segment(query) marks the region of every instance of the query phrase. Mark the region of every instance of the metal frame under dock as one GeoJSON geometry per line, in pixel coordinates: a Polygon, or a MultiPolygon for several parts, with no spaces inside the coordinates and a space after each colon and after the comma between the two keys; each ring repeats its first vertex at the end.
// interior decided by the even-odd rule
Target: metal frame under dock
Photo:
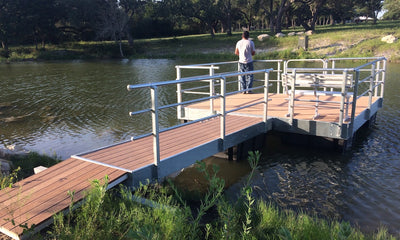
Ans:
{"type": "Polygon", "coordinates": [[[335,59],[289,60],[269,60],[255,61],[255,70],[250,72],[238,72],[238,62],[230,62],[181,66],[176,66],[177,80],[127,86],[130,91],[148,91],[149,108],[139,109],[135,105],[130,113],[134,121],[137,117],[149,123],[150,132],[116,144],[74,155],[58,164],[0,191],[0,231],[15,239],[27,238],[23,226],[36,226],[34,231],[38,231],[51,224],[53,214],[67,211],[70,203],[68,191],[75,191],[74,201],[78,202],[84,199],[84,194],[91,186],[90,180],[102,179],[105,175],[109,176],[109,189],[121,183],[134,187],[148,179],[161,179],[194,163],[273,130],[339,139],[350,143],[356,131],[366,122],[373,119],[378,110],[382,108],[386,67],[386,58],[355,58],[335,59]],[[254,94],[244,94],[238,83],[238,78],[252,73],[255,78],[254,86],[251,90],[254,94]],[[177,97],[174,102],[165,101],[164,95],[171,93],[171,85],[177,97]],[[172,117],[169,111],[174,111],[176,125],[170,126],[163,119],[172,117]],[[188,69],[207,73],[184,76],[188,69]]]}

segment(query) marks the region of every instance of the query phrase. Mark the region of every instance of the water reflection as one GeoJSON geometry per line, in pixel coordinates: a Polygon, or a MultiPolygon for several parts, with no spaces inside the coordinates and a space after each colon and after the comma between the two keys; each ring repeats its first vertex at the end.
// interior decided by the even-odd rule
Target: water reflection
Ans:
{"type": "MultiPolygon", "coordinates": [[[[136,106],[143,108],[145,101],[149,99],[148,89],[131,93],[126,90],[127,84],[134,84],[175,79],[175,72],[171,70],[175,64],[173,60],[134,60],[132,61],[77,62],[32,63],[0,65],[0,87],[1,91],[0,100],[0,144],[8,145],[13,144],[32,150],[49,154],[55,153],[64,159],[73,154],[128,139],[131,135],[139,135],[149,131],[149,116],[140,116],[136,118],[130,118],[128,113],[135,110],[136,106]]],[[[176,98],[174,91],[160,90],[160,102],[165,103],[172,101],[176,98]]],[[[163,126],[168,126],[176,121],[170,114],[161,113],[160,118],[163,126]]]]}

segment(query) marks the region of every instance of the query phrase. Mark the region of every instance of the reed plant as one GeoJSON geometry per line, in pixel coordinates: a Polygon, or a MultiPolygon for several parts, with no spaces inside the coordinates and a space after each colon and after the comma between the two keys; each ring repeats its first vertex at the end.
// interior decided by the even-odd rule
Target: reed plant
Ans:
{"type": "Polygon", "coordinates": [[[9,174],[4,174],[4,173],[0,171],[0,190],[6,188],[11,188],[13,184],[17,181],[19,172],[20,172],[21,168],[19,167],[15,169],[9,174]]]}
{"type": "Polygon", "coordinates": [[[55,155],[53,156],[49,156],[44,154],[40,154],[36,152],[28,152],[30,153],[19,155],[11,155],[10,160],[15,168],[21,167],[20,168],[18,172],[18,179],[22,179],[30,176],[34,174],[34,168],[38,166],[49,167],[54,165],[60,162],[60,158],[55,155]]]}

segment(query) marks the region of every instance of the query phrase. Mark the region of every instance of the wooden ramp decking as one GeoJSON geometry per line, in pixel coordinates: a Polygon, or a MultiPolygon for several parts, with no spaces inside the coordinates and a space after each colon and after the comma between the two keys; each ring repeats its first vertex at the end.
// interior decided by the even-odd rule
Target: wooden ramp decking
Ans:
{"type": "MultiPolygon", "coordinates": [[[[75,191],[74,201],[80,201],[91,185],[91,180],[104,178],[108,174],[110,184],[115,185],[123,181],[143,181],[154,173],[153,137],[149,136],[138,140],[130,141],[93,151],[79,156],[79,159],[72,157],[38,174],[32,176],[17,183],[11,188],[0,190],[0,231],[16,239],[23,237],[23,225],[30,226],[35,225],[38,231],[52,222],[52,215],[67,209],[70,203],[69,191],[75,191]],[[141,171],[145,171],[144,175],[141,171]]],[[[169,130],[160,134],[160,153],[161,161],[157,169],[159,177],[166,176],[197,161],[238,144],[242,141],[266,132],[273,127],[271,122],[264,122],[262,117],[263,109],[262,104],[234,112],[226,116],[226,139],[220,140],[221,121],[219,117],[169,130]]],[[[286,119],[287,109],[287,95],[271,94],[268,106],[268,117],[286,119]]],[[[236,94],[228,97],[226,106],[227,110],[239,107],[246,104],[259,101],[263,98],[263,94],[236,94]]],[[[332,108],[332,103],[328,109],[320,104],[320,117],[316,121],[332,123],[338,121],[339,117],[338,110],[339,106],[332,108]]],[[[314,109],[311,105],[303,107],[296,107],[295,118],[313,122],[314,109]]],[[[361,98],[357,103],[356,115],[361,114],[368,105],[368,99],[361,98]]],[[[203,110],[209,108],[209,102],[191,105],[187,108],[203,110]]],[[[214,106],[219,106],[218,100],[214,106]]],[[[329,97],[333,101],[333,96],[329,97]]]]}
{"type": "MultiPolygon", "coordinates": [[[[29,227],[35,225],[38,231],[52,222],[52,215],[61,211],[68,209],[71,200],[68,191],[75,192],[74,202],[82,200],[84,193],[91,187],[91,180],[104,178],[108,174],[110,184],[118,183],[126,179],[128,175],[138,169],[153,165],[153,144],[151,136],[144,138],[115,145],[79,156],[94,162],[89,162],[74,158],[70,158],[37,174],[18,182],[11,188],[0,190],[0,231],[18,240],[23,235],[24,225],[29,227]],[[130,169],[131,172],[119,170],[113,167],[130,169]],[[100,164],[109,164],[109,168],[100,164]]],[[[220,118],[210,120],[180,127],[160,134],[160,149],[161,161],[205,144],[219,138],[220,118]]],[[[232,134],[259,123],[261,119],[236,116],[228,116],[227,121],[227,134],[232,134]]]]}

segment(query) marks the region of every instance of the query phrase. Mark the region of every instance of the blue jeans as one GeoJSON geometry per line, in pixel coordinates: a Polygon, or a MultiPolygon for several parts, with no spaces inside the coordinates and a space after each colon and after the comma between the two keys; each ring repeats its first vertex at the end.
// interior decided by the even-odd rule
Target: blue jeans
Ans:
{"type": "MultiPolygon", "coordinates": [[[[253,74],[249,74],[247,75],[242,75],[239,77],[241,89],[239,90],[242,90],[251,89],[253,85],[253,81],[254,77],[253,74]]],[[[240,72],[242,72],[253,71],[254,69],[253,62],[250,62],[246,64],[244,63],[239,63],[240,72]]]]}

